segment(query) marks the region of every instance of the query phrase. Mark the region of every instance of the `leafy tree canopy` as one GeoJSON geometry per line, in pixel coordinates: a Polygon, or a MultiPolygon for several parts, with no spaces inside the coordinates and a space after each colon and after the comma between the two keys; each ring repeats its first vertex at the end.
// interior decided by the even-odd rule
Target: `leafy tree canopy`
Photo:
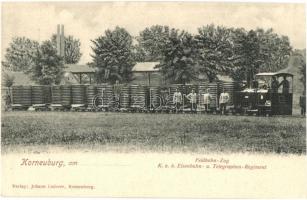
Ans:
{"type": "MultiPolygon", "coordinates": [[[[64,60],[65,64],[74,64],[78,63],[82,55],[81,51],[80,53],[80,48],[81,44],[79,39],[76,39],[72,36],[70,34],[67,38],[66,36],[64,40],[65,42],[65,53],[64,60]]],[[[51,40],[54,46],[56,47],[57,43],[56,34],[52,35],[51,40]]]]}
{"type": "Polygon", "coordinates": [[[306,49],[303,50],[295,50],[293,54],[293,55],[295,58],[294,62],[295,60],[294,66],[299,66],[299,70],[301,77],[300,75],[300,80],[303,84],[304,88],[304,95],[306,92],[306,49]]]}
{"type": "Polygon", "coordinates": [[[134,62],[132,39],[132,36],[123,28],[117,27],[113,30],[106,30],[104,36],[101,36],[94,40],[92,40],[93,46],[91,47],[93,52],[92,57],[94,61],[90,64],[97,69],[97,82],[107,82],[114,83],[118,81],[122,83],[126,83],[132,80],[132,69],[135,63],[134,62]]]}
{"type": "Polygon", "coordinates": [[[29,74],[32,80],[39,84],[45,85],[54,84],[59,84],[62,78],[64,70],[64,65],[63,61],[61,57],[57,55],[57,51],[51,41],[46,41],[42,43],[42,44],[37,50],[35,53],[34,59],[34,63],[30,69],[28,70],[28,74],[29,74]]]}
{"type": "Polygon", "coordinates": [[[280,36],[274,33],[272,29],[265,30],[259,29],[247,31],[243,29],[232,29],[232,35],[231,39],[234,45],[234,52],[233,67],[231,77],[236,80],[247,80],[248,84],[254,78],[255,73],[262,72],[275,72],[287,67],[288,61],[292,51],[288,37],[284,36],[280,36]]]}
{"type": "Polygon", "coordinates": [[[15,76],[13,75],[9,75],[9,74],[2,71],[3,75],[3,85],[6,87],[10,87],[14,84],[15,80],[15,76]]]}
{"type": "Polygon", "coordinates": [[[209,25],[198,29],[198,33],[195,38],[197,44],[198,52],[199,53],[197,59],[198,59],[199,69],[200,72],[206,74],[210,82],[217,79],[217,74],[224,74],[230,71],[233,66],[232,60],[234,55],[233,47],[233,43],[231,40],[231,32],[228,28],[218,26],[216,27],[213,25],[209,25]]]}
{"type": "Polygon", "coordinates": [[[9,46],[6,50],[4,57],[5,58],[3,62],[2,61],[2,66],[6,69],[12,71],[27,71],[33,64],[33,57],[39,45],[39,43],[37,42],[24,37],[15,37],[9,45],[9,46]]]}
{"type": "Polygon", "coordinates": [[[169,38],[171,33],[171,29],[167,26],[155,25],[141,31],[139,36],[137,38],[138,44],[136,48],[137,48],[137,53],[143,57],[141,57],[142,61],[159,61],[162,59],[163,55],[163,50],[169,38]]]}
{"type": "Polygon", "coordinates": [[[165,47],[163,48],[162,55],[161,63],[158,67],[162,73],[162,74],[167,81],[171,83],[184,83],[182,84],[188,83],[193,80],[197,79],[196,57],[197,53],[196,42],[191,34],[184,31],[180,31],[175,29],[171,29],[169,38],[167,38],[165,47]]]}

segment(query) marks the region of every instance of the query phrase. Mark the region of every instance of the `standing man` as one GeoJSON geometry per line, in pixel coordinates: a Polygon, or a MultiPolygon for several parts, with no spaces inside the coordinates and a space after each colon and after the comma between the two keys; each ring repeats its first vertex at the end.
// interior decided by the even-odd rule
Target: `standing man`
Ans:
{"type": "Polygon", "coordinates": [[[205,107],[205,112],[207,113],[210,108],[210,105],[212,97],[210,93],[210,89],[209,88],[207,89],[205,94],[203,94],[204,105],[205,107]]]}
{"type": "Polygon", "coordinates": [[[281,84],[283,86],[282,91],[282,93],[286,94],[290,93],[289,92],[290,85],[289,82],[286,78],[286,76],[284,76],[282,81],[279,85],[280,88],[281,84]]]}
{"type": "Polygon", "coordinates": [[[275,76],[272,77],[271,88],[271,95],[270,93],[271,97],[272,111],[273,112],[275,113],[276,111],[276,106],[278,103],[278,93],[279,83],[275,76]]]}
{"type": "Polygon", "coordinates": [[[191,111],[192,113],[196,113],[197,105],[197,95],[194,90],[193,88],[191,93],[187,95],[187,97],[190,101],[191,105],[191,111]]]}
{"type": "Polygon", "coordinates": [[[278,93],[279,83],[275,76],[272,77],[273,79],[271,83],[271,85],[272,93],[278,93]]]}
{"type": "Polygon", "coordinates": [[[178,111],[178,109],[179,111],[182,103],[182,95],[180,91],[179,92],[177,87],[176,90],[173,96],[173,103],[175,104],[176,110],[176,114],[178,111]]]}
{"type": "MultiPolygon", "coordinates": [[[[122,87],[119,83],[119,80],[116,80],[116,82],[113,86],[114,96],[112,94],[112,102],[113,100],[115,104],[114,105],[115,108],[118,109],[119,109],[120,104],[121,88],[122,87]]],[[[123,94],[126,95],[128,94],[123,94]]]]}
{"type": "Polygon", "coordinates": [[[223,91],[220,95],[219,101],[221,114],[225,114],[226,110],[227,103],[229,102],[230,97],[228,93],[223,89],[223,91]]]}

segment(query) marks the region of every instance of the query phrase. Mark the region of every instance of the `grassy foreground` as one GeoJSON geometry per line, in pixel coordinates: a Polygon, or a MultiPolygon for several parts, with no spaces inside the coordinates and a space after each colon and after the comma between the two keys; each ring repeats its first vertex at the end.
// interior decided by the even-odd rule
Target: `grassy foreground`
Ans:
{"type": "Polygon", "coordinates": [[[81,148],[94,146],[101,150],[131,151],[184,152],[254,152],[277,153],[290,153],[299,154],[306,153],[306,129],[305,118],[293,117],[269,117],[229,116],[189,114],[140,114],[118,113],[93,113],[71,112],[7,112],[2,114],[2,132],[1,136],[2,150],[12,149],[12,148],[28,146],[52,146],[62,146],[66,148],[81,148]]]}

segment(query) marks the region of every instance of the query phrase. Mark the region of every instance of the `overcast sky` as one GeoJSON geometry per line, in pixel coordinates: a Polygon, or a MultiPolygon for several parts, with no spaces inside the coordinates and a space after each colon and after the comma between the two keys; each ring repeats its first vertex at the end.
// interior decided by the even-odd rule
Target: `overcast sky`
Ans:
{"type": "Polygon", "coordinates": [[[183,2],[185,3],[168,2],[170,3],[155,2],[139,3],[141,2],[91,3],[82,2],[76,3],[68,2],[70,3],[28,3],[2,3],[2,56],[13,36],[24,36],[41,42],[50,38],[51,34],[56,33],[57,24],[64,24],[65,28],[65,35],[72,35],[81,40],[81,50],[83,54],[80,63],[83,64],[91,61],[90,53],[91,39],[94,39],[103,34],[106,29],[112,29],[116,26],[124,27],[134,36],[138,35],[141,30],[152,25],[168,25],[175,28],[183,29],[192,33],[196,33],[198,27],[209,24],[222,25],[228,27],[243,27],[248,30],[259,27],[264,29],[273,28],[276,33],[289,36],[291,44],[294,48],[303,49],[306,45],[305,8],[304,4],[257,3],[207,3],[203,2],[193,3],[183,2]]]}

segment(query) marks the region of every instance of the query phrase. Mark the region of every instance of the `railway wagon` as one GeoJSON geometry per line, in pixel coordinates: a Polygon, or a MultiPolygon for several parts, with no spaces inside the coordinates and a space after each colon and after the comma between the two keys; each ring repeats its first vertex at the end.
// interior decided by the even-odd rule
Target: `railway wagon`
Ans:
{"type": "Polygon", "coordinates": [[[12,88],[12,92],[11,96],[12,104],[11,106],[13,110],[24,110],[32,106],[40,110],[46,110],[48,105],[51,103],[51,92],[50,87],[46,86],[36,85],[32,86],[13,86],[12,88]]]}

